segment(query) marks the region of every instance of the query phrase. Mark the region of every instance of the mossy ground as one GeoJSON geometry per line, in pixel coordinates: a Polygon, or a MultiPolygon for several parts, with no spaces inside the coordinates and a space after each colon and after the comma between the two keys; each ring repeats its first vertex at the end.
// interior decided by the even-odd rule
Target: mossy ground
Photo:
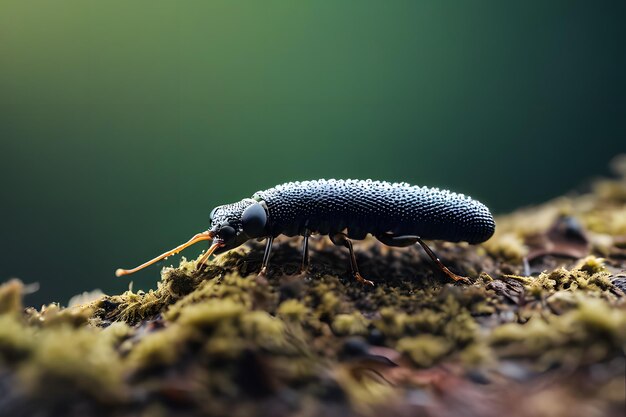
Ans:
{"type": "Polygon", "coordinates": [[[435,269],[417,247],[393,250],[368,239],[356,246],[362,274],[376,283],[374,287],[360,286],[347,274],[347,253],[320,238],[312,241],[312,268],[307,274],[299,274],[299,243],[295,240],[281,240],[276,246],[267,278],[257,278],[263,247],[257,242],[217,258],[204,271],[196,271],[194,262],[183,260],[178,268],[165,268],[155,291],[106,296],[65,308],[52,304],[39,309],[22,307],[23,285],[15,279],[0,286],[0,415],[75,416],[246,415],[392,415],[569,416],[623,415],[625,405],[626,297],[626,180],[600,180],[590,193],[562,198],[497,219],[498,233],[483,246],[437,243],[432,246],[448,266],[471,277],[472,285],[451,283],[435,269]]]}

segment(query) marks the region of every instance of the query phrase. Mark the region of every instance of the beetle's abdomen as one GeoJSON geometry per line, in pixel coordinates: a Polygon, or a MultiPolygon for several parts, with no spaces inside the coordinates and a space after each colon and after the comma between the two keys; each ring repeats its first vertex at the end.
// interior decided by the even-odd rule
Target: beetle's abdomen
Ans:
{"type": "Polygon", "coordinates": [[[398,235],[417,235],[425,239],[443,240],[455,242],[462,241],[477,243],[487,240],[494,233],[495,223],[492,215],[483,204],[464,195],[434,188],[413,186],[406,183],[394,183],[366,180],[317,180],[283,184],[255,194],[253,198],[265,201],[268,208],[271,234],[302,235],[306,230],[323,234],[335,233],[347,229],[351,238],[362,239],[368,233],[375,235],[388,232],[398,235]]]}

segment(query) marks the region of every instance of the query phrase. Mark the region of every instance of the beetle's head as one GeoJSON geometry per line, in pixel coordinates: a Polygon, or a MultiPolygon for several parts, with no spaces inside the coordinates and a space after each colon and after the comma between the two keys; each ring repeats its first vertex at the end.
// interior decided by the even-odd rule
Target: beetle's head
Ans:
{"type": "Polygon", "coordinates": [[[245,199],[236,203],[216,207],[210,214],[211,225],[209,230],[197,234],[188,241],[133,269],[117,269],[116,275],[121,276],[133,273],[181,251],[185,248],[201,241],[212,240],[212,244],[199,261],[198,265],[202,267],[211,254],[219,254],[237,247],[250,239],[266,236],[268,219],[266,208],[262,203],[252,199],[245,199]]]}
{"type": "Polygon", "coordinates": [[[222,253],[237,247],[244,243],[249,239],[261,237],[267,235],[267,212],[263,204],[253,199],[245,199],[236,203],[219,206],[213,209],[210,215],[211,226],[208,232],[214,234],[214,244],[219,242],[220,246],[213,252],[216,254],[222,253]]]}

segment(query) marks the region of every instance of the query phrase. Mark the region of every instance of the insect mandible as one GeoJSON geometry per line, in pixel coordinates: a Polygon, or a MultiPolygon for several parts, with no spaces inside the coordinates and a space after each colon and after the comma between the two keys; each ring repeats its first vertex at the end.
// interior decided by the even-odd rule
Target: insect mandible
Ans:
{"type": "Polygon", "coordinates": [[[131,270],[117,269],[116,275],[121,276],[133,273],[178,252],[200,241],[211,240],[212,244],[197,263],[200,269],[212,254],[220,254],[237,247],[251,239],[267,239],[260,274],[266,274],[274,238],[282,234],[290,237],[303,236],[302,272],[309,267],[308,240],[312,234],[328,235],[334,244],[346,247],[349,251],[351,272],[355,279],[362,284],[373,285],[372,281],[364,279],[359,272],[353,247],[352,240],[362,240],[370,233],[386,246],[404,247],[418,243],[441,270],[453,280],[469,282],[467,278],[455,274],[445,266],[423,240],[465,241],[471,244],[483,242],[490,238],[495,230],[495,222],[488,208],[481,203],[467,196],[436,188],[413,186],[409,184],[367,180],[321,180],[286,183],[254,194],[252,198],[214,208],[210,215],[211,225],[209,229],[194,236],[188,241],[131,270]]]}

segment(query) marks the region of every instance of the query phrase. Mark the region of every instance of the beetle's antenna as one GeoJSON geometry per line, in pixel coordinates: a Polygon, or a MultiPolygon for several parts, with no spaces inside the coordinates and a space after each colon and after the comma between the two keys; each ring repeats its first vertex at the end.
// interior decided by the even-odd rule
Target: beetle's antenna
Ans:
{"type": "MultiPolygon", "coordinates": [[[[206,232],[199,233],[193,236],[190,240],[185,243],[178,246],[162,254],[157,257],[138,266],[132,269],[117,269],[115,273],[116,276],[119,277],[126,275],[131,274],[138,271],[163,259],[175,254],[192,245],[198,242],[207,240],[211,240],[215,237],[215,233],[210,231],[204,231],[206,232]]],[[[212,251],[206,251],[211,253],[219,246],[215,244],[211,246],[212,251]]]]}

